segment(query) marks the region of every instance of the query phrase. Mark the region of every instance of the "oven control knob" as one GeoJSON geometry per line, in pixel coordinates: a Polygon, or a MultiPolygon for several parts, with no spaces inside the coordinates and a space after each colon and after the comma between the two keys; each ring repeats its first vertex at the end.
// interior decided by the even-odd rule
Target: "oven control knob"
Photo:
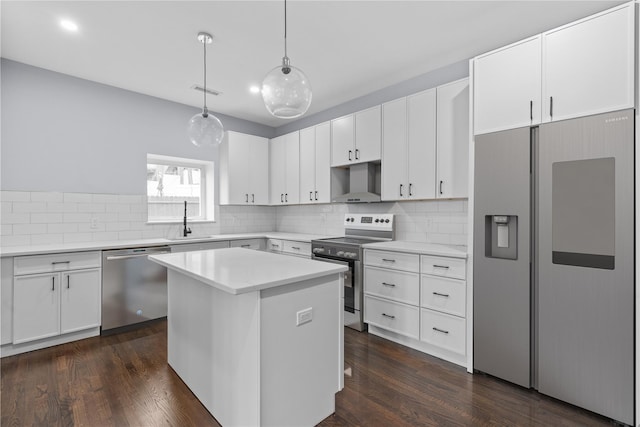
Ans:
{"type": "Polygon", "coordinates": [[[351,252],[347,252],[346,254],[345,252],[345,256],[349,258],[354,258],[356,257],[356,253],[351,252]]]}
{"type": "Polygon", "coordinates": [[[384,221],[385,223],[389,223],[390,222],[389,219],[385,219],[384,221]]]}
{"type": "Polygon", "coordinates": [[[376,218],[375,221],[377,223],[381,222],[380,221],[380,219],[376,218]]]}
{"type": "Polygon", "coordinates": [[[314,248],[313,251],[313,253],[324,253],[325,251],[325,249],[323,248],[314,248]]]}
{"type": "Polygon", "coordinates": [[[345,256],[345,252],[343,251],[339,251],[335,254],[338,256],[345,256]]]}

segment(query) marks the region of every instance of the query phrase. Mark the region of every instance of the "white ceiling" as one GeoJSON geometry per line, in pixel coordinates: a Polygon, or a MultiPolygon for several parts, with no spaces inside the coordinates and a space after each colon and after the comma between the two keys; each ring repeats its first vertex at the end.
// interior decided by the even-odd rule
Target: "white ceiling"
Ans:
{"type": "MultiPolygon", "coordinates": [[[[276,127],[288,122],[268,115],[259,95],[249,93],[250,85],[259,85],[266,73],[281,62],[283,54],[283,1],[5,1],[1,1],[1,55],[8,59],[197,107],[202,107],[202,94],[191,89],[194,84],[202,84],[202,46],[195,37],[200,30],[214,34],[214,43],[208,47],[208,87],[221,91],[224,95],[207,98],[210,110],[276,127]],[[80,28],[74,35],[58,26],[61,18],[73,19],[80,28]]],[[[288,0],[288,52],[292,63],[307,74],[313,89],[313,102],[307,114],[312,114],[393,84],[560,25],[623,2],[618,0],[595,1],[318,1],[288,0]]]]}

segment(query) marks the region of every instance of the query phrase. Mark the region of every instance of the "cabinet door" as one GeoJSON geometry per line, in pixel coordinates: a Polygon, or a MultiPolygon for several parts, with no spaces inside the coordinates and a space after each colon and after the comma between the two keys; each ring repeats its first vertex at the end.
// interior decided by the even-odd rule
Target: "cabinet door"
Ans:
{"type": "Polygon", "coordinates": [[[101,269],[71,271],[62,274],[62,278],[60,298],[60,308],[61,312],[60,317],[60,327],[61,333],[68,333],[94,327],[100,326],[101,312],[101,269]]]}
{"type": "Polygon", "coordinates": [[[250,174],[249,173],[249,157],[251,149],[250,135],[241,134],[236,132],[228,131],[225,139],[220,148],[220,204],[225,205],[246,204],[248,199],[250,174]]]}
{"type": "Polygon", "coordinates": [[[381,172],[381,200],[400,200],[406,197],[408,193],[407,172],[407,98],[401,98],[382,105],[383,123],[383,134],[381,172]]]}
{"type": "Polygon", "coordinates": [[[482,134],[501,130],[527,126],[540,123],[541,113],[541,36],[538,35],[492,52],[476,57],[473,63],[474,89],[474,134],[482,134]]]}
{"type": "Polygon", "coordinates": [[[266,138],[248,135],[250,138],[248,158],[248,163],[246,169],[248,184],[247,190],[248,196],[248,203],[256,205],[269,205],[269,144],[266,138]]]}
{"type": "Polygon", "coordinates": [[[436,88],[407,97],[408,109],[408,180],[409,188],[407,194],[410,199],[435,199],[436,163],[436,88]]]}
{"type": "Polygon", "coordinates": [[[59,335],[60,331],[60,298],[61,274],[40,274],[14,277],[14,290],[13,303],[14,307],[13,328],[13,343],[16,344],[59,335]]]}
{"type": "Polygon", "coordinates": [[[285,135],[285,175],[284,180],[285,188],[285,204],[299,204],[300,181],[300,155],[299,132],[297,131],[290,134],[285,135]]]}
{"type": "Polygon", "coordinates": [[[302,204],[309,204],[314,203],[314,194],[316,190],[316,128],[310,127],[300,131],[300,191],[299,202],[302,204]]]}
{"type": "Polygon", "coordinates": [[[355,113],[355,139],[354,162],[364,162],[381,160],[381,106],[379,105],[372,108],[355,113]]]}
{"type": "Polygon", "coordinates": [[[0,345],[8,344],[12,342],[13,324],[13,269],[14,258],[10,257],[0,258],[0,313],[0,345]]]}
{"type": "Polygon", "coordinates": [[[543,34],[543,121],[559,120],[634,107],[634,4],[627,4],[622,7],[607,11],[543,34]]]}
{"type": "Polygon", "coordinates": [[[331,172],[330,168],[331,148],[331,138],[330,123],[326,122],[315,127],[315,192],[313,196],[314,202],[319,203],[329,203],[331,198],[330,189],[331,172]]]}
{"type": "Polygon", "coordinates": [[[284,204],[285,182],[285,155],[286,143],[285,136],[281,136],[270,140],[269,145],[270,181],[269,179],[270,189],[270,204],[275,205],[284,204]]]}
{"type": "Polygon", "coordinates": [[[468,198],[468,151],[470,135],[468,130],[469,114],[469,91],[468,78],[450,84],[437,87],[437,198],[468,198]]]}
{"type": "Polygon", "coordinates": [[[332,159],[331,166],[340,166],[349,164],[354,161],[354,115],[348,115],[331,121],[331,136],[332,151],[331,153],[332,159]]]}

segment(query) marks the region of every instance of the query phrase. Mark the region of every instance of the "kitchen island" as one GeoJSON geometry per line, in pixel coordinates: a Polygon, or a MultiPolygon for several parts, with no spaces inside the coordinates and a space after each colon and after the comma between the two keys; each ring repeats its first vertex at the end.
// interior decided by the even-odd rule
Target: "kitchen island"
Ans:
{"type": "Polygon", "coordinates": [[[335,393],[343,388],[343,273],[347,268],[339,265],[239,248],[230,248],[149,256],[151,260],[168,267],[168,363],[215,418],[224,426],[313,426],[333,413],[335,408],[335,393]]]}

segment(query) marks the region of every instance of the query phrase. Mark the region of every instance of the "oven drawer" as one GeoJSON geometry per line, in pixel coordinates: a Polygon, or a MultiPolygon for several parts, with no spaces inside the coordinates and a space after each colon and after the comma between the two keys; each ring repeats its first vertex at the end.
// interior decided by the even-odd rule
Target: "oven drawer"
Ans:
{"type": "Polygon", "coordinates": [[[366,249],[364,257],[365,261],[365,265],[375,266],[392,269],[419,273],[419,255],[415,254],[409,254],[397,252],[374,250],[366,249]]]}
{"type": "Polygon", "coordinates": [[[422,273],[425,274],[462,279],[466,279],[466,260],[462,259],[433,256],[422,255],[421,257],[422,273]]]}
{"type": "Polygon", "coordinates": [[[466,303],[466,282],[461,280],[422,275],[421,286],[421,306],[461,317],[465,317],[466,303]]]}
{"type": "Polygon", "coordinates": [[[445,314],[426,309],[421,309],[421,332],[420,340],[462,355],[465,355],[465,319],[458,317],[445,314]]]}
{"type": "Polygon", "coordinates": [[[384,269],[377,267],[366,266],[364,272],[364,292],[370,294],[380,297],[390,299],[396,301],[414,305],[419,305],[419,294],[420,288],[419,283],[420,277],[418,273],[414,273],[384,269]]]}
{"type": "Polygon", "coordinates": [[[297,255],[307,257],[311,257],[311,244],[306,242],[291,241],[285,240],[283,242],[283,246],[282,250],[284,253],[297,255]]]}
{"type": "Polygon", "coordinates": [[[365,295],[364,318],[365,323],[398,333],[415,339],[419,339],[419,334],[420,316],[418,307],[403,304],[381,299],[367,295],[365,295]]]}

